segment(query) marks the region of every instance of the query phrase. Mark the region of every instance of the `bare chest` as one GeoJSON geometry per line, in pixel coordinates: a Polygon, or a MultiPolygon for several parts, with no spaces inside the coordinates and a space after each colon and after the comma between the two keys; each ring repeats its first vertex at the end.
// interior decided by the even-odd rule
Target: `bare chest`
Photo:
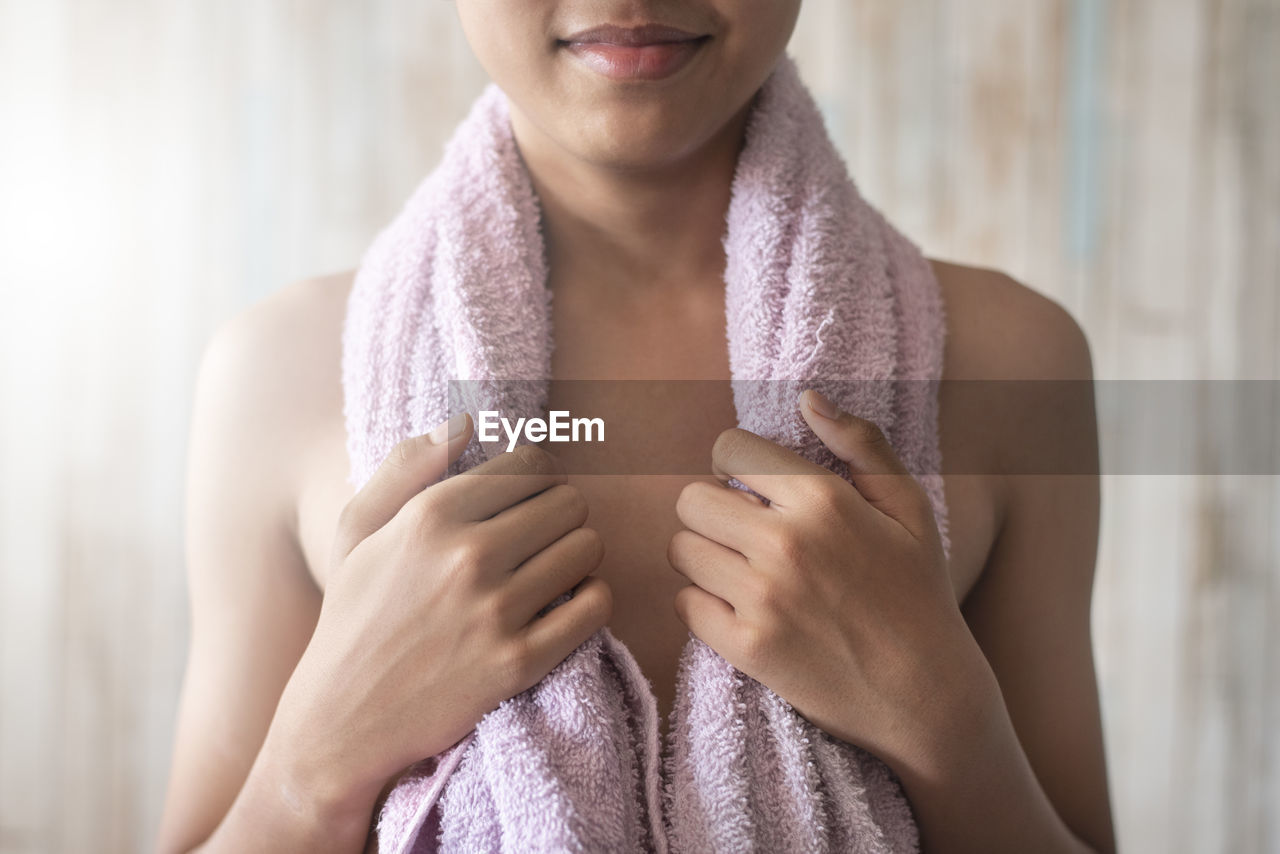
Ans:
{"type": "MultiPolygon", "coordinates": [[[[591,509],[587,524],[600,533],[606,554],[595,574],[611,583],[615,607],[609,629],[630,649],[653,686],[664,722],[673,702],[678,657],[689,635],[672,608],[674,593],[688,582],[666,562],[667,543],[681,525],[673,508],[682,487],[709,471],[711,447],[718,433],[736,424],[720,300],[690,300],[679,312],[609,311],[564,300],[556,304],[550,408],[605,419],[607,438],[622,433],[626,441],[609,441],[608,462],[602,463],[596,447],[570,444],[554,446],[591,509]]],[[[298,495],[298,536],[312,575],[322,589],[329,570],[327,562],[339,513],[353,493],[346,480],[345,428],[337,405],[317,434],[320,438],[306,450],[310,462],[298,495]]],[[[995,533],[992,490],[982,477],[946,477],[946,489],[952,541],[950,571],[958,598],[962,600],[979,576],[995,533]]],[[[964,454],[964,449],[947,445],[948,413],[943,406],[943,457],[964,454]]],[[[963,460],[952,459],[963,472],[963,460]]]]}

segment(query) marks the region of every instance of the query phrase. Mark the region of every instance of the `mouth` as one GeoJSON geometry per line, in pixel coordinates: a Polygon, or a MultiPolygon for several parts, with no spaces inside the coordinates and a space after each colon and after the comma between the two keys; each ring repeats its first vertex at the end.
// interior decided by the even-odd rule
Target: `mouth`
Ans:
{"type": "Polygon", "coordinates": [[[671,76],[688,64],[710,39],[710,35],[693,33],[672,27],[654,24],[626,27],[609,24],[582,31],[558,41],[558,45],[576,57],[592,70],[612,80],[658,80],[671,76]]]}

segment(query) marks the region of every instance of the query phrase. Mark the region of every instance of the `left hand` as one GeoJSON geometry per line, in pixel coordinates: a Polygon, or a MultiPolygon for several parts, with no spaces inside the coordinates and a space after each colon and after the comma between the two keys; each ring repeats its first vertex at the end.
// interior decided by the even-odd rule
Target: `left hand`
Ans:
{"type": "Polygon", "coordinates": [[[719,435],[713,450],[713,470],[721,477],[733,476],[771,502],[767,505],[746,492],[705,481],[691,482],[680,494],[675,511],[687,530],[678,531],[668,545],[671,566],[693,582],[676,593],[675,612],[688,628],[735,667],[772,689],[815,725],[834,736],[884,757],[908,750],[922,730],[944,714],[937,707],[953,685],[963,690],[961,675],[977,648],[958,609],[930,500],[920,483],[908,472],[876,424],[838,410],[813,390],[801,395],[801,415],[827,447],[849,466],[853,483],[767,439],[736,427],[719,435]]]}

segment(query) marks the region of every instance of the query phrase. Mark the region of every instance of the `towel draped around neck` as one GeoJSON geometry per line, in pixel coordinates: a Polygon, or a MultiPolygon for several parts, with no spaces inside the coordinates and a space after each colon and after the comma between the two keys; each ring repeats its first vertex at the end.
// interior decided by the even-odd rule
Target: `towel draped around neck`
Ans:
{"type": "MultiPolygon", "coordinates": [[[[654,694],[629,649],[604,627],[534,686],[490,711],[458,744],[415,765],[389,794],[377,822],[382,852],[433,851],[881,852],[918,850],[918,834],[909,806],[891,770],[875,757],[816,728],[771,690],[737,670],[691,633],[680,656],[670,732],[661,739],[654,694]]],[[[794,403],[800,389],[816,387],[842,408],[876,422],[930,497],[946,552],[950,553],[937,426],[937,382],[941,377],[945,317],[937,283],[922,253],[860,196],[790,58],[784,56],[755,98],[735,173],[724,238],[726,326],[738,424],[848,478],[847,468],[809,430],[794,403]]],[[[490,84],[448,144],[443,159],[364,255],[347,306],[343,338],[343,379],[351,484],[361,489],[395,444],[482,400],[507,414],[545,415],[551,367],[551,301],[539,203],[513,137],[505,95],[490,84]],[[458,400],[456,380],[468,380],[466,400],[458,400]]],[[[472,441],[458,465],[465,470],[499,451],[472,441]]]]}

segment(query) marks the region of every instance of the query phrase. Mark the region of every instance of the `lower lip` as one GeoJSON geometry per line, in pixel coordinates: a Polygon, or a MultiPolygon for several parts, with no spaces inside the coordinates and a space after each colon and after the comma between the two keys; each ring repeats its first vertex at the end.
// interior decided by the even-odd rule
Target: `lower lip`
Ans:
{"type": "Polygon", "coordinates": [[[568,43],[566,48],[597,73],[614,80],[659,80],[673,75],[687,64],[701,48],[706,39],[695,39],[686,41],[662,43],[639,46],[629,46],[601,43],[568,43]]]}

